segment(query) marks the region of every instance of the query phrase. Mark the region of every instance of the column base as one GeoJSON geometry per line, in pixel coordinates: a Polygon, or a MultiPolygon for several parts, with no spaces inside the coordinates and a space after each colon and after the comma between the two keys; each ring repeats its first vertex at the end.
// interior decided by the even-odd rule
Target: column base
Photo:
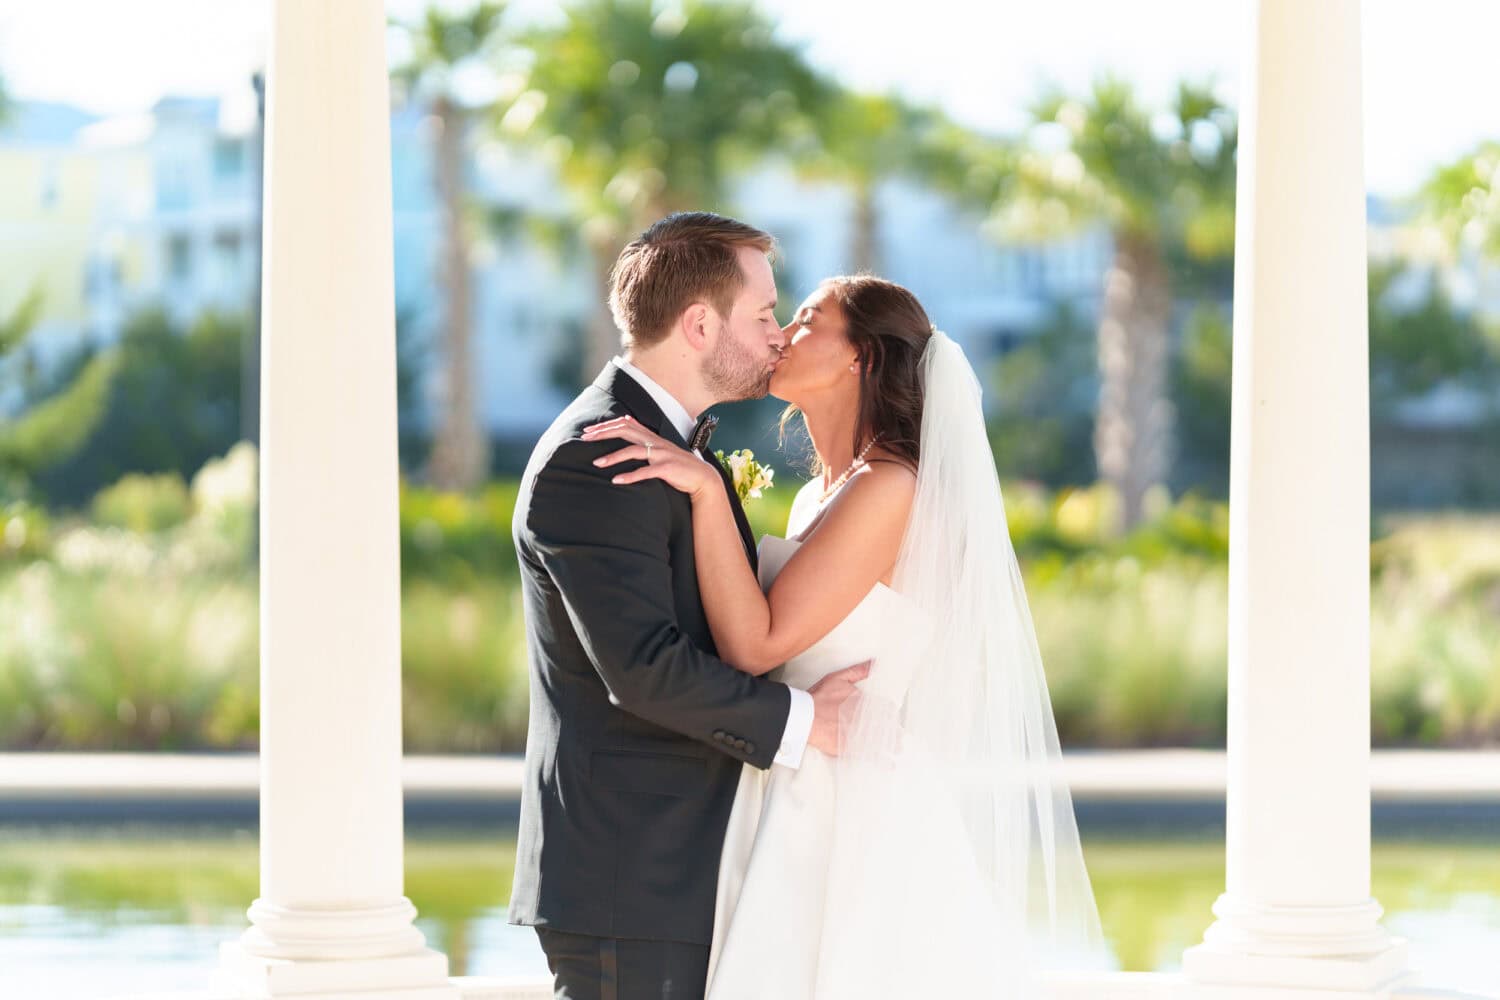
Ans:
{"type": "Polygon", "coordinates": [[[1346,991],[1359,996],[1390,989],[1409,977],[1407,941],[1393,936],[1377,922],[1383,910],[1373,898],[1352,906],[1271,906],[1243,901],[1225,892],[1212,907],[1218,919],[1205,931],[1204,942],[1184,950],[1182,972],[1195,983],[1235,986],[1346,991]]]}
{"type": "Polygon", "coordinates": [[[448,979],[448,958],[443,953],[426,948],[402,955],[373,958],[336,959],[276,958],[251,953],[238,941],[220,944],[220,963],[211,980],[212,996],[245,1000],[269,1000],[285,996],[306,999],[345,997],[354,994],[374,1000],[460,1000],[460,989],[448,979]]]}
{"type": "Polygon", "coordinates": [[[273,958],[334,960],[339,959],[378,958],[411,954],[424,948],[426,938],[414,924],[418,911],[404,895],[392,903],[332,908],[278,905],[263,898],[256,899],[247,912],[252,924],[239,940],[247,953],[273,958]]]}

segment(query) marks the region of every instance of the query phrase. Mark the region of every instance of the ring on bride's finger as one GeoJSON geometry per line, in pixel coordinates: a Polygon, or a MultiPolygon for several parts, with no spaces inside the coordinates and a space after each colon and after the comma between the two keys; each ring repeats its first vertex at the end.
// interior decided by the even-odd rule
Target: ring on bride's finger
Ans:
{"type": "Polygon", "coordinates": [[[651,459],[651,450],[653,446],[653,443],[649,441],[645,443],[646,455],[646,461],[649,463],[651,459]]]}

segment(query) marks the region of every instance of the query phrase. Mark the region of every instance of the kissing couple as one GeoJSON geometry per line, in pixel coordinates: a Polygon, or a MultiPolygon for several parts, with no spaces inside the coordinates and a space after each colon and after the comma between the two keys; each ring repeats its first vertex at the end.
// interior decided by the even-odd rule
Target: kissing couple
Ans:
{"type": "Polygon", "coordinates": [[[522,479],[513,521],[528,638],[530,713],[510,922],[534,927],[555,981],[555,997],[573,1000],[875,1000],[1038,997],[1044,970],[1107,962],[1029,609],[1008,529],[975,374],[959,345],[936,329],[911,291],[872,275],[827,278],[780,325],[771,235],[723,215],[693,211],[662,218],[622,250],[612,269],[609,302],[624,348],[541,436],[522,479]],[[730,478],[707,447],[712,405],[770,394],[801,416],[815,452],[814,477],[796,494],[785,536],[755,540],[730,478]]]}

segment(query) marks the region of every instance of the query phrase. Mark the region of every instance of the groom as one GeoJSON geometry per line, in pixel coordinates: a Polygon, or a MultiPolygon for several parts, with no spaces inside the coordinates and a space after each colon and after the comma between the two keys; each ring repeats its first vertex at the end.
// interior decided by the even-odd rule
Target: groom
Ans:
{"type": "MultiPolygon", "coordinates": [[[[578,435],[588,425],[625,415],[714,463],[694,419],[712,404],[765,396],[785,338],[776,319],[771,236],[734,219],[696,211],[660,220],[624,249],[614,265],[609,302],[625,348],[557,419],[536,445],[520,487],[512,529],[520,564],[529,650],[530,718],[510,922],[535,927],[556,982],[556,997],[571,1000],[701,1000],[705,987],[721,846],[743,764],[799,767],[806,745],[835,753],[839,708],[869,669],[862,664],[828,676],[809,692],[739,672],[717,658],[695,575],[691,500],[657,479],[619,487],[610,478],[640,463],[595,468],[592,461],[619,448],[619,441],[582,442],[578,435]]],[[[724,477],[750,562],[755,563],[755,541],[728,477],[724,477]]]]}

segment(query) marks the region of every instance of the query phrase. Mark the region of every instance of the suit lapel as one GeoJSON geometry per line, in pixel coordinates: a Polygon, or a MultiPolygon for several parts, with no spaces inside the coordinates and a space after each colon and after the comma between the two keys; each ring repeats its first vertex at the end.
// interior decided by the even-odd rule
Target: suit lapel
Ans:
{"type": "MultiPolygon", "coordinates": [[[[642,385],[626,372],[610,361],[595,380],[594,385],[616,400],[639,421],[669,441],[686,450],[689,446],[670,419],[665,414],[642,385]]],[[[698,452],[715,468],[724,484],[749,562],[758,575],[758,561],[753,532],[727,472],[712,453],[706,447],[698,452]]]]}
{"type": "Polygon", "coordinates": [[[752,568],[758,573],[758,560],[753,531],[738,496],[729,473],[712,453],[705,447],[698,452],[703,458],[714,466],[724,484],[741,537],[752,568]]]}
{"type": "Polygon", "coordinates": [[[642,385],[626,372],[610,361],[593,384],[612,397],[621,404],[641,423],[678,446],[687,449],[688,445],[676,428],[642,385]]]}

